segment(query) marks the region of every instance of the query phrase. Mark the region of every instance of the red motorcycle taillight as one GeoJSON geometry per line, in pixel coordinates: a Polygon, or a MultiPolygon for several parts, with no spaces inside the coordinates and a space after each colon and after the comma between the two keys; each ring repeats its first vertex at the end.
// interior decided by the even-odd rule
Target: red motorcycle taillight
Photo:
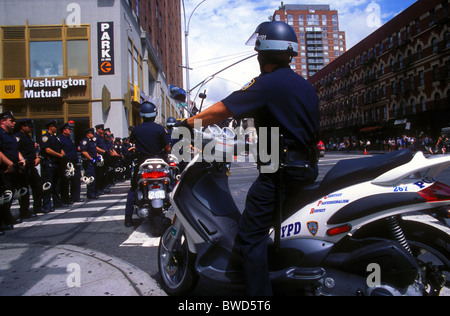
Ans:
{"type": "Polygon", "coordinates": [[[421,196],[428,202],[449,201],[450,199],[450,187],[444,184],[439,182],[435,182],[434,184],[425,189],[418,192],[419,195],[421,196]]]}
{"type": "Polygon", "coordinates": [[[166,172],[162,172],[154,171],[153,172],[143,173],[142,176],[145,179],[154,179],[163,178],[167,177],[167,173],[166,172]]]}

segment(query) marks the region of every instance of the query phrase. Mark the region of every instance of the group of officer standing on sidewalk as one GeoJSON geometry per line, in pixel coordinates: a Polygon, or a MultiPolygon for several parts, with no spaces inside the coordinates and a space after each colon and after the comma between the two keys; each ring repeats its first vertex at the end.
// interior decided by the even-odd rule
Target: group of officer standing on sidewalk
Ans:
{"type": "Polygon", "coordinates": [[[86,137],[79,143],[84,172],[84,177],[79,163],[78,147],[72,137],[73,123],[65,123],[59,127],[56,120],[51,120],[46,123],[45,127],[47,131],[41,136],[37,135],[35,142],[32,136],[34,125],[33,120],[29,119],[16,120],[12,112],[8,111],[0,114],[0,236],[25,219],[36,217],[37,213],[49,213],[60,207],[67,207],[77,202],[85,202],[80,196],[82,180],[87,184],[87,199],[98,199],[99,195],[110,192],[110,187],[117,181],[123,181],[131,178],[132,158],[133,149],[127,138],[123,139],[117,138],[113,141],[110,129],[105,129],[103,124],[96,126],[96,133],[92,127],[86,130],[86,137]],[[20,215],[18,219],[13,217],[10,210],[15,196],[19,199],[20,215]],[[30,210],[30,190],[33,197],[33,208],[30,210]],[[40,172],[36,168],[40,166],[40,172]]]}

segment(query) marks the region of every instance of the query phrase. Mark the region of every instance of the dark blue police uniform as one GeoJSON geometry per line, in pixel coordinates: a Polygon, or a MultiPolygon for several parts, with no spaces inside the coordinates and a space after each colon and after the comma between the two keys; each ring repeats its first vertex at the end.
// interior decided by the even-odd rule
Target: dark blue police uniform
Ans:
{"type": "MultiPolygon", "coordinates": [[[[95,133],[94,136],[94,140],[96,144],[97,147],[105,151],[105,153],[101,153],[104,162],[103,166],[95,166],[96,189],[96,193],[101,194],[103,194],[106,186],[107,161],[109,160],[109,153],[104,137],[97,133],[95,133]]],[[[95,126],[98,128],[104,128],[103,124],[95,126]]]]}
{"type": "Polygon", "coordinates": [[[156,157],[165,159],[167,158],[164,152],[164,148],[171,142],[170,135],[166,132],[165,128],[159,125],[154,122],[149,121],[142,124],[134,128],[132,133],[130,137],[130,142],[135,144],[136,151],[138,156],[144,156],[148,158],[154,158],[156,157]]]}
{"type": "Polygon", "coordinates": [[[117,182],[122,181],[124,178],[124,161],[122,151],[123,153],[123,146],[121,143],[121,138],[116,138],[113,147],[114,151],[119,155],[115,157],[114,168],[114,181],[117,182]]]}
{"type": "MultiPolygon", "coordinates": [[[[18,149],[22,156],[26,161],[24,172],[24,185],[31,188],[33,197],[33,211],[30,215],[41,212],[42,202],[42,180],[35,166],[36,157],[36,150],[35,141],[21,130],[15,134],[18,145],[18,149]]],[[[28,189],[26,194],[19,198],[20,210],[21,217],[25,218],[29,217],[30,194],[28,189]]],[[[27,124],[32,127],[34,123],[29,119],[18,120],[17,123],[22,125],[27,124]]]]}
{"type": "Polygon", "coordinates": [[[106,132],[106,131],[110,131],[108,127],[106,130],[105,128],[105,138],[106,150],[108,154],[106,155],[105,164],[104,184],[103,184],[105,192],[109,192],[110,191],[110,187],[114,185],[114,179],[115,169],[114,167],[116,158],[111,155],[110,153],[114,150],[114,146],[111,138],[106,132]]]}
{"type": "MultiPolygon", "coordinates": [[[[221,102],[237,117],[243,118],[254,117],[256,129],[263,127],[278,127],[285,138],[285,143],[290,157],[286,158],[292,163],[308,163],[312,166],[301,174],[286,174],[283,180],[287,198],[298,193],[302,186],[315,180],[318,174],[313,148],[317,145],[319,132],[319,117],[318,98],[312,86],[303,78],[288,67],[279,67],[273,72],[263,74],[253,80],[241,90],[233,93],[221,102]]],[[[257,293],[261,295],[271,295],[271,286],[268,274],[267,245],[270,227],[273,227],[277,184],[277,175],[272,173],[261,173],[248,192],[245,210],[239,224],[239,234],[238,243],[242,252],[247,288],[248,293],[257,293]]],[[[268,142],[270,148],[270,138],[268,142]]]]}
{"type": "MultiPolygon", "coordinates": [[[[45,149],[49,148],[60,154],[62,153],[62,145],[56,136],[48,132],[43,134],[40,141],[41,155],[43,159],[42,165],[42,180],[44,184],[51,183],[51,189],[43,191],[43,207],[44,211],[53,211],[56,206],[64,205],[59,196],[60,194],[60,187],[61,177],[63,176],[62,169],[62,159],[59,159],[46,153],[45,149]],[[52,197],[53,199],[53,206],[52,203],[52,197]]],[[[56,124],[56,122],[48,122],[47,125],[52,124],[56,124]]]]}
{"type": "MultiPolygon", "coordinates": [[[[12,162],[16,165],[19,161],[18,148],[18,144],[13,134],[6,131],[0,127],[0,151],[12,162]]],[[[15,190],[19,188],[19,183],[18,179],[19,174],[17,168],[14,169],[14,171],[6,173],[7,168],[5,164],[1,164],[1,172],[3,173],[2,180],[2,189],[0,190],[2,194],[9,189],[14,194],[15,190]]],[[[13,198],[8,202],[0,205],[0,224],[3,224],[11,228],[16,222],[11,213],[10,214],[10,209],[13,202],[13,198]]]]}
{"type": "Polygon", "coordinates": [[[87,137],[80,142],[80,148],[82,152],[87,152],[93,160],[88,160],[83,155],[83,167],[85,172],[85,176],[89,178],[94,177],[94,181],[87,185],[87,196],[89,199],[93,199],[97,198],[96,194],[95,183],[96,179],[95,178],[96,173],[95,168],[96,168],[95,164],[95,160],[97,157],[97,149],[96,142],[92,139],[87,137]]]}
{"type": "Polygon", "coordinates": [[[137,187],[137,178],[139,170],[139,165],[143,163],[146,159],[155,158],[159,158],[166,159],[167,157],[163,149],[169,144],[170,140],[166,132],[165,128],[152,121],[146,121],[134,128],[130,137],[130,142],[135,144],[137,165],[136,165],[131,185],[131,189],[128,194],[125,215],[130,216],[132,215],[134,198],[137,187]]]}
{"type": "Polygon", "coordinates": [[[132,162],[132,153],[128,150],[132,147],[131,146],[128,142],[128,138],[124,138],[123,140],[122,149],[123,163],[124,169],[125,167],[124,174],[124,179],[127,180],[131,178],[132,162]]]}
{"type": "MultiPolygon", "coordinates": [[[[61,134],[57,137],[61,144],[65,154],[65,159],[63,169],[67,169],[67,163],[69,162],[73,164],[74,170],[74,175],[68,178],[67,176],[62,177],[61,188],[61,195],[63,202],[69,204],[80,201],[81,173],[80,167],[78,164],[78,151],[77,147],[71,138],[65,136],[61,134]]],[[[59,129],[70,128],[69,124],[67,122],[59,129]]]]}

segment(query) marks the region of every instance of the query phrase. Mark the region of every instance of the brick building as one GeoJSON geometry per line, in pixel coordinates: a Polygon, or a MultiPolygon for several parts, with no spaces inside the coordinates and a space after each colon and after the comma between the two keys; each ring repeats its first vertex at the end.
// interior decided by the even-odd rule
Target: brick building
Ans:
{"type": "Polygon", "coordinates": [[[182,62],[181,21],[181,5],[180,1],[166,0],[158,0],[154,1],[142,0],[127,0],[138,18],[141,28],[149,37],[156,54],[161,63],[168,82],[177,86],[183,87],[183,77],[182,68],[178,67],[182,62]]]}
{"type": "Polygon", "coordinates": [[[345,138],[362,139],[371,139],[372,143],[405,134],[417,138],[421,132],[436,137],[442,128],[450,125],[450,41],[448,0],[420,0],[387,23],[309,79],[315,88],[320,98],[321,126],[324,141],[341,141],[345,138]]]}
{"type": "Polygon", "coordinates": [[[346,51],[346,47],[345,32],[341,32],[339,28],[339,19],[337,10],[331,10],[329,5],[286,5],[282,2],[280,8],[274,13],[273,20],[286,22],[293,27],[299,40],[299,56],[294,59],[291,67],[298,73],[307,79],[328,64],[332,62],[346,51]]]}

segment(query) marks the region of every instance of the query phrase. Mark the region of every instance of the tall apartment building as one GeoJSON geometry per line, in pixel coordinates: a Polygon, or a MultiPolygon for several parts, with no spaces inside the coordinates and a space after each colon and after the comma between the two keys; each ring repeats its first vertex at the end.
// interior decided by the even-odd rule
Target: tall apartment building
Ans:
{"type": "Polygon", "coordinates": [[[450,125],[450,17],[448,0],[419,0],[366,38],[354,46],[347,52],[309,79],[320,97],[321,129],[324,141],[341,141],[345,138],[362,139],[371,139],[373,145],[377,140],[382,143],[385,139],[404,135],[417,137],[424,133],[433,137],[439,136],[441,129],[450,125]]]}
{"type": "Polygon", "coordinates": [[[183,70],[178,65],[183,64],[182,57],[181,26],[181,5],[180,1],[166,0],[127,0],[130,6],[135,13],[143,32],[148,36],[158,58],[162,62],[163,71],[169,83],[183,88],[183,70]]]}
{"type": "Polygon", "coordinates": [[[299,41],[299,56],[295,58],[291,66],[296,72],[306,78],[311,77],[325,66],[332,62],[341,55],[346,52],[346,45],[345,32],[340,31],[338,12],[335,10],[331,10],[329,5],[305,5],[301,4],[293,5],[285,4],[282,2],[280,8],[274,13],[273,20],[285,22],[292,26],[297,34],[299,41]]]}
{"type": "Polygon", "coordinates": [[[118,137],[128,136],[129,126],[135,126],[141,122],[139,114],[140,102],[150,97],[159,108],[157,122],[164,123],[169,116],[181,118],[183,113],[174,101],[169,98],[169,85],[183,86],[182,70],[177,67],[182,61],[181,14],[179,1],[167,0],[75,0],[23,0],[18,2],[11,0],[1,0],[0,5],[0,104],[3,111],[12,110],[17,118],[32,118],[35,123],[34,135],[39,135],[49,119],[57,119],[60,124],[71,120],[75,121],[75,141],[85,137],[84,130],[89,127],[104,123],[118,137]]]}

